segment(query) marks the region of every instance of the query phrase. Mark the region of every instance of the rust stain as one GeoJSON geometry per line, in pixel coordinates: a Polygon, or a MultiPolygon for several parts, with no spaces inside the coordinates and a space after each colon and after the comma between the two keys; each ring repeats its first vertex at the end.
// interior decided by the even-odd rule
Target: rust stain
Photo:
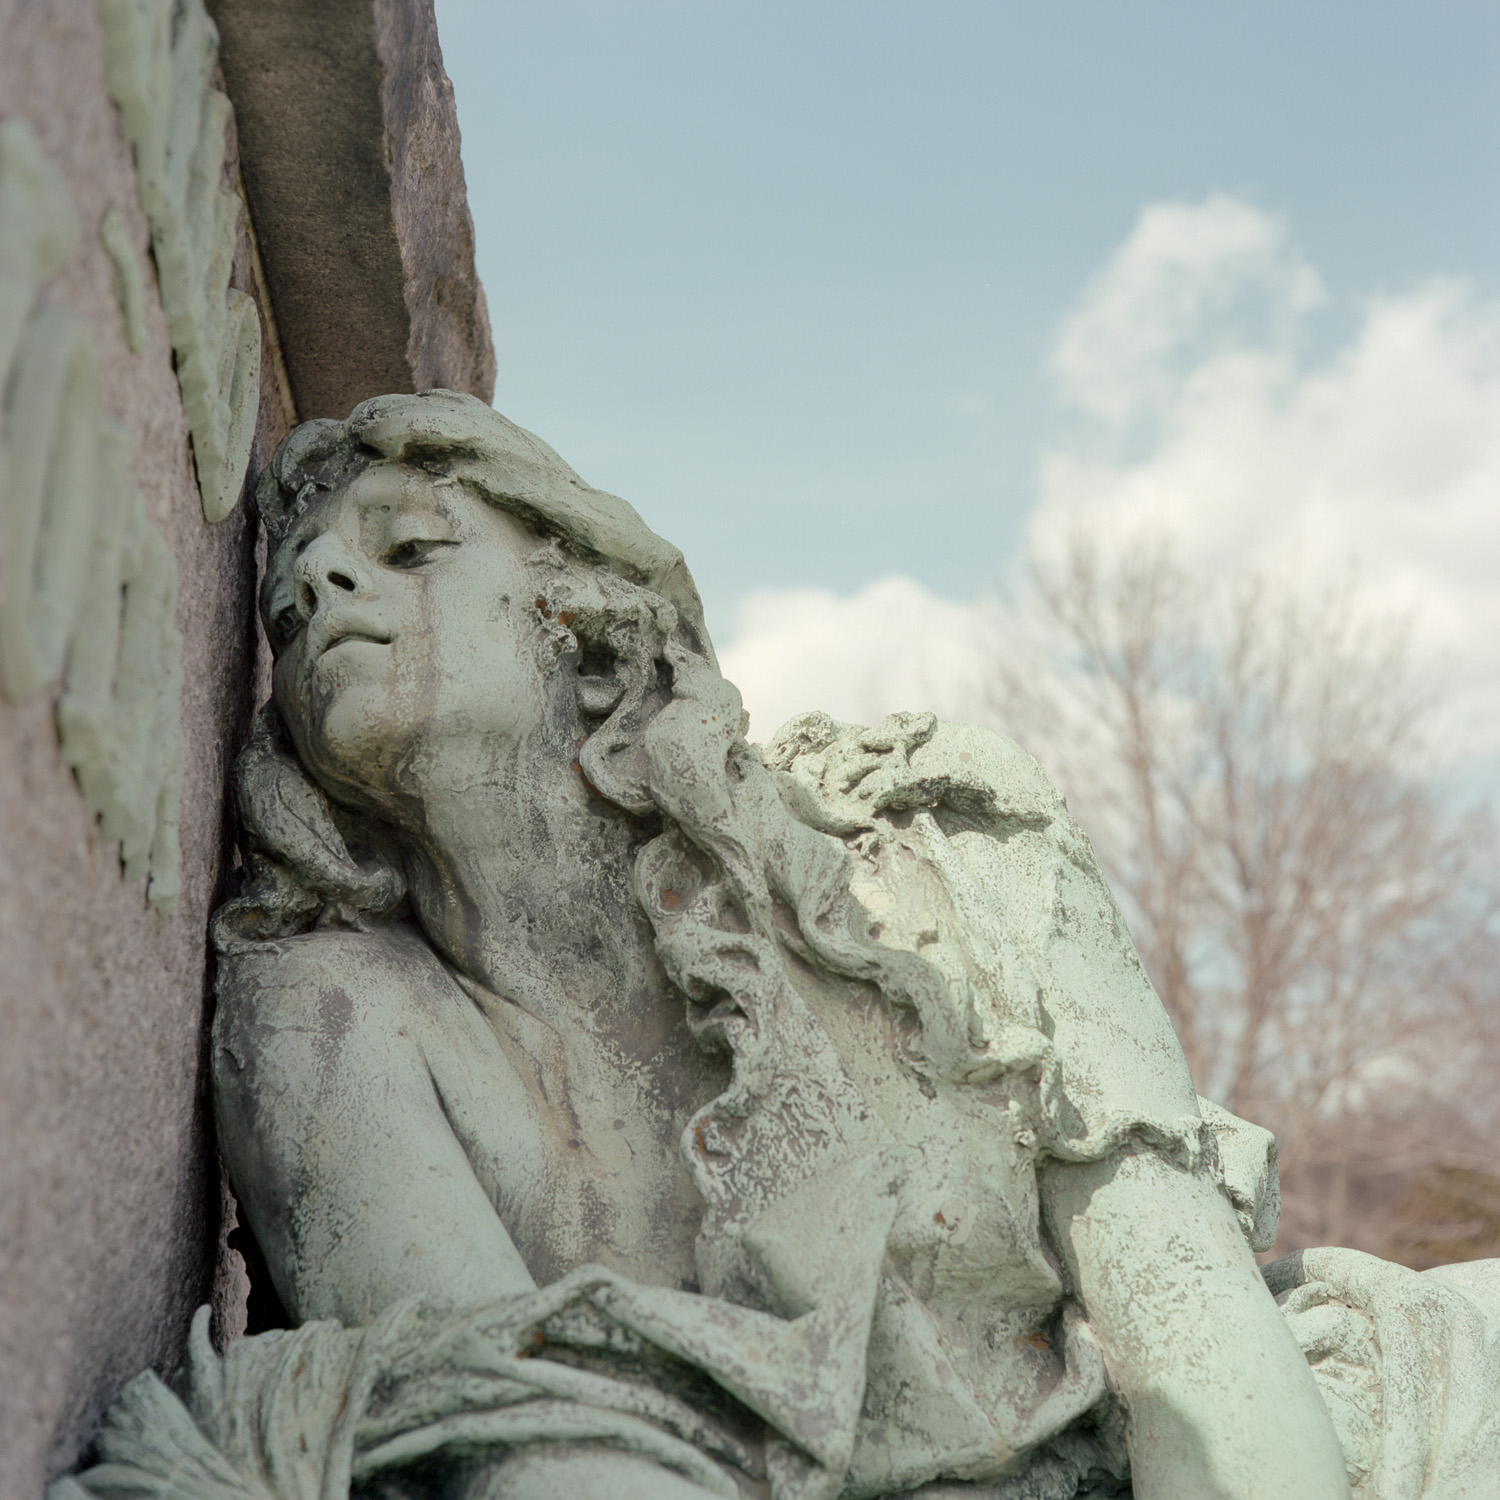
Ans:
{"type": "Polygon", "coordinates": [[[669,889],[664,889],[662,893],[662,902],[664,906],[671,910],[676,908],[680,903],[682,898],[680,894],[669,889]]]}
{"type": "Polygon", "coordinates": [[[558,623],[566,628],[571,625],[577,617],[576,612],[566,611],[559,611],[556,618],[558,623]]]}
{"type": "Polygon", "coordinates": [[[1020,1341],[1032,1347],[1042,1351],[1051,1352],[1053,1347],[1050,1341],[1039,1330],[1031,1333],[1021,1336],[1020,1341]]]}
{"type": "Polygon", "coordinates": [[[545,598],[539,595],[534,602],[534,606],[544,618],[551,618],[551,610],[545,598]]]}
{"type": "Polygon", "coordinates": [[[596,797],[602,798],[603,796],[590,780],[584,771],[579,760],[575,759],[571,764],[571,769],[579,775],[589,793],[596,797]]]}

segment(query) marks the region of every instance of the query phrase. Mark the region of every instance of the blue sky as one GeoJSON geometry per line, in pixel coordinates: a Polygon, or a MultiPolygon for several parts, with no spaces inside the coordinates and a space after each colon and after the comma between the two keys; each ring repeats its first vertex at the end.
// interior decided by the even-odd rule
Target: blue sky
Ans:
{"type": "Polygon", "coordinates": [[[495,405],[551,442],[589,481],[623,494],[686,552],[713,612],[756,590],[812,585],[841,592],[898,572],[949,598],[983,590],[1014,551],[1036,498],[1038,454],[1064,427],[1045,369],[1061,321],[1149,204],[1227,193],[1279,219],[1331,294],[1301,337],[1336,347],[1372,295],[1401,293],[1435,275],[1460,276],[1485,295],[1500,290],[1500,12],[1495,4],[1101,0],[891,3],[586,3],[437,0],[445,61],[456,88],[469,190],[500,365],[495,405]]]}

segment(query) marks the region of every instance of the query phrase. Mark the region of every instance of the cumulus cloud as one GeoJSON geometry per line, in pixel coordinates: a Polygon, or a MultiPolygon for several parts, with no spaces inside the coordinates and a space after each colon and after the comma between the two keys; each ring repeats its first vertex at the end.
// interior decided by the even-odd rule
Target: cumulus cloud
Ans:
{"type": "Polygon", "coordinates": [[[1403,295],[1369,300],[1348,343],[1317,362],[1299,356],[1298,327],[1311,305],[1312,278],[1273,221],[1229,200],[1216,199],[1195,208],[1152,207],[1064,326],[1053,363],[1060,398],[1092,419],[1076,442],[1044,455],[1029,541],[1041,555],[1055,554],[1080,527],[1104,546],[1150,529],[1171,535],[1185,563],[1208,576],[1249,567],[1307,583],[1350,575],[1370,608],[1409,616],[1418,655],[1447,680],[1455,696],[1453,729],[1471,752],[1500,746],[1500,310],[1457,282],[1437,280],[1403,295]],[[1195,304],[1211,322],[1226,279],[1258,290],[1269,330],[1259,338],[1227,337],[1203,348],[1206,331],[1177,310],[1195,304]],[[1163,300],[1138,262],[1154,244],[1154,260],[1209,288],[1163,300]],[[1170,260],[1174,224],[1181,240],[1214,239],[1226,246],[1224,259],[1170,260]],[[1247,253],[1246,215],[1261,221],[1261,253],[1247,253]]]}
{"type": "MultiPolygon", "coordinates": [[[[1410,616],[1415,648],[1453,691],[1449,742],[1470,755],[1500,748],[1500,309],[1456,281],[1439,280],[1364,303],[1343,346],[1310,356],[1310,323],[1327,294],[1280,221],[1238,200],[1219,195],[1197,204],[1157,204],[1143,210],[1132,233],[1081,294],[1059,331],[1049,365],[1058,400],[1076,418],[1067,439],[1039,456],[1037,499],[1027,543],[1039,557],[1055,556],[1079,528],[1106,547],[1149,531],[1171,534],[1184,561],[1205,578],[1252,568],[1311,584],[1352,576],[1371,608],[1410,616]]],[[[788,711],[814,705],[866,721],[894,708],[924,705],[958,717],[978,717],[989,616],[983,605],[939,598],[910,580],[888,579],[846,599],[815,591],[755,594],[745,601],[724,665],[745,694],[756,734],[766,734],[788,711]]]]}
{"type": "Polygon", "coordinates": [[[1063,400],[1114,431],[1170,415],[1193,361],[1228,353],[1249,334],[1273,345],[1284,345],[1300,317],[1326,300],[1318,273],[1289,250],[1286,229],[1279,221],[1235,199],[1216,195],[1200,205],[1158,204],[1144,209],[1132,234],[1085,289],[1059,331],[1049,363],[1063,400]]]}
{"type": "Polygon", "coordinates": [[[846,722],[873,723],[894,711],[930,709],[947,718],[975,719],[984,706],[989,619],[981,606],[939,597],[909,578],[892,577],[873,582],[850,597],[815,589],[759,591],[741,601],[733,639],[720,653],[722,670],[740,688],[751,717],[751,737],[765,739],[795,713],[817,707],[846,722]]]}

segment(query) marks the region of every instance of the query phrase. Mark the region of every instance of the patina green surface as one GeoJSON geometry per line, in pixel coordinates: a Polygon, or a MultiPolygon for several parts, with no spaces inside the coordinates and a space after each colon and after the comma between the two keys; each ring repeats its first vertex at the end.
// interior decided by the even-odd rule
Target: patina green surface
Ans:
{"type": "Polygon", "coordinates": [[[222,182],[232,110],[227,96],[210,82],[217,61],[218,35],[200,0],[99,0],[108,84],[134,152],[141,203],[149,221],[162,302],[170,330],[184,410],[188,419],[205,520],[216,523],[226,517],[239,499],[254,437],[260,377],[261,330],[253,298],[229,285],[242,204],[232,188],[222,182]]]}
{"type": "Polygon", "coordinates": [[[182,642],[176,619],[178,584],[176,563],[130,474],[134,446],[125,430],[104,415],[95,337],[85,318],[46,299],[44,286],[72,257],[79,237],[78,214],[60,174],[43,153],[27,121],[0,121],[0,518],[5,546],[0,558],[0,691],[13,700],[54,692],[61,749],[106,837],[118,840],[127,878],[149,877],[149,899],[158,910],[170,911],[180,895],[179,813],[183,778],[182,642]]]}
{"type": "Polygon", "coordinates": [[[111,204],[100,223],[100,240],[112,263],[115,291],[128,346],[132,353],[142,353],[147,344],[145,281],[140,260],[121,211],[117,205],[111,204]]]}
{"type": "Polygon", "coordinates": [[[1495,1367],[1483,1268],[1439,1281],[1326,1252],[1276,1270],[1280,1309],[1251,1255],[1275,1239],[1275,1152],[1268,1135],[1197,1098],[1182,1055],[1082,833],[1034,760],[997,734],[907,713],[869,729],[802,715],[761,748],[745,742],[739,694],[719,675],[686,566],[623,502],[589,488],[547,447],[472,398],[433,392],[366,402],[345,422],[308,423],[285,442],[258,490],[272,545],[262,610],[276,656],[273,695],[239,764],[248,882],[215,923],[221,958],[213,1062],[222,1151],[291,1326],[213,1351],[203,1319],[176,1395],[150,1375],[130,1386],[100,1437],[102,1463],[54,1493],[206,1500],[370,1494],[484,1497],[925,1496],[932,1500],[1226,1497],[1479,1497],[1495,1468],[1495,1367]],[[1433,1329],[1404,1343],[1382,1330],[1420,1307],[1433,1329]]]}

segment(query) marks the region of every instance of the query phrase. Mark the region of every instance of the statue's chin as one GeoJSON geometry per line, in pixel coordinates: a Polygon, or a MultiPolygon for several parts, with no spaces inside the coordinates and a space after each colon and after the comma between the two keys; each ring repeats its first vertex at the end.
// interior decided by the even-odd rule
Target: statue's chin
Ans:
{"type": "Polygon", "coordinates": [[[390,768],[403,758],[403,750],[412,737],[392,710],[388,690],[376,683],[346,680],[342,673],[331,681],[315,684],[309,699],[282,710],[300,759],[326,791],[345,802],[368,803],[389,778],[390,768]]]}

